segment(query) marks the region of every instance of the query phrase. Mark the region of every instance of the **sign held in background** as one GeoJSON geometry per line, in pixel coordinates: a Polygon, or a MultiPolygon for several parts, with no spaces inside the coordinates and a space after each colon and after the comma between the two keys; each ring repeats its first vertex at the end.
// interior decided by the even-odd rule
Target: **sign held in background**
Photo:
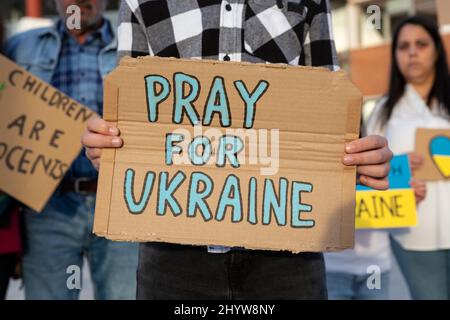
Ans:
{"type": "Polygon", "coordinates": [[[418,128],[416,134],[415,151],[420,154],[423,155],[425,160],[423,166],[422,166],[414,172],[414,177],[420,179],[428,181],[449,180],[450,178],[450,129],[432,129],[418,128]]]}
{"type": "Polygon", "coordinates": [[[70,166],[72,162],[82,149],[80,138],[84,130],[86,121],[95,113],[78,103],[53,87],[23,69],[5,57],[0,55],[0,190],[5,192],[37,211],[41,211],[70,166]]]}
{"type": "Polygon", "coordinates": [[[417,222],[416,205],[414,191],[410,186],[411,174],[407,155],[397,155],[391,161],[391,170],[388,177],[390,185],[389,190],[381,191],[377,191],[367,187],[359,185],[357,186],[356,201],[356,229],[363,229],[403,228],[416,226],[417,222]]]}

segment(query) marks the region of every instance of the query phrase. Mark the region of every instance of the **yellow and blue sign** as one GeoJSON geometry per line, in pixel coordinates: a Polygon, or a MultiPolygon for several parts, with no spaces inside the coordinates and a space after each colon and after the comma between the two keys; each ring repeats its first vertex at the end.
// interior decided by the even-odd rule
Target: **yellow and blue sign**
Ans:
{"type": "Polygon", "coordinates": [[[356,229],[369,229],[398,228],[415,226],[417,223],[415,195],[409,184],[411,179],[411,172],[407,155],[400,155],[394,157],[391,162],[391,170],[389,174],[389,178],[390,188],[385,191],[378,191],[361,185],[357,185],[356,200],[356,229]]]}
{"type": "Polygon", "coordinates": [[[441,174],[446,178],[450,178],[450,138],[446,136],[437,136],[430,141],[430,151],[431,157],[441,174]]]}

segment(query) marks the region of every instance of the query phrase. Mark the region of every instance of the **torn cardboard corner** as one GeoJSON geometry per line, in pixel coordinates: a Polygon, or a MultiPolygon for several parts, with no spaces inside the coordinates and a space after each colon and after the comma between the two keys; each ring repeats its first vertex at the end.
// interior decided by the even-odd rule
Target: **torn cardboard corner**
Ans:
{"type": "Polygon", "coordinates": [[[37,211],[41,211],[74,160],[81,150],[80,138],[84,130],[86,121],[95,113],[86,107],[81,105],[60,91],[20,67],[5,57],[0,55],[0,189],[37,211]]]}
{"type": "Polygon", "coordinates": [[[414,171],[414,178],[429,181],[450,180],[450,129],[432,129],[420,128],[416,130],[415,152],[416,152],[424,157],[424,162],[422,166],[414,171]]]}
{"type": "Polygon", "coordinates": [[[333,251],[353,247],[355,219],[355,167],[344,167],[341,162],[345,142],[358,138],[362,97],[344,72],[331,72],[325,69],[274,65],[147,57],[138,59],[127,58],[105,79],[104,118],[118,124],[124,143],[122,148],[104,150],[102,154],[94,228],[95,233],[113,240],[152,241],[197,245],[221,245],[270,250],[309,251],[333,251]]]}

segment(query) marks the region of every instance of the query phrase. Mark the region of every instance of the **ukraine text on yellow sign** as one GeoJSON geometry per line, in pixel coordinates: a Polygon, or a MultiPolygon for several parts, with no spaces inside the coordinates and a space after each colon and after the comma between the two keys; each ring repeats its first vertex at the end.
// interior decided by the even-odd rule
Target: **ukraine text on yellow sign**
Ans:
{"type": "Polygon", "coordinates": [[[362,229],[404,228],[416,226],[417,222],[415,197],[414,192],[409,185],[409,181],[411,178],[411,173],[409,168],[408,159],[406,155],[395,156],[391,163],[391,170],[389,174],[390,189],[385,191],[376,191],[372,189],[360,186],[357,187],[356,200],[356,229],[362,229]]]}

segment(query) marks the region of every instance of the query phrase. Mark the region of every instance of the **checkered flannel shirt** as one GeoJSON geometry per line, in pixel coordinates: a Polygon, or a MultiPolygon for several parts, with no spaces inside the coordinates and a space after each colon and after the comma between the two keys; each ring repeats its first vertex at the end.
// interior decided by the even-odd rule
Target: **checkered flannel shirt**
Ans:
{"type": "Polygon", "coordinates": [[[333,70],[339,69],[332,30],[329,0],[179,0],[121,0],[118,31],[119,43],[119,58],[126,55],[134,57],[148,55],[183,58],[196,58],[231,61],[285,63],[293,65],[323,66],[333,70]]]}
{"type": "MultiPolygon", "coordinates": [[[[166,57],[212,59],[212,60],[282,63],[294,65],[321,66],[334,70],[339,69],[333,36],[329,0],[122,0],[119,15],[118,40],[118,57],[129,56],[133,57],[151,55],[166,57]]],[[[208,246],[208,252],[228,252],[229,248],[217,246],[208,246]]]]}

